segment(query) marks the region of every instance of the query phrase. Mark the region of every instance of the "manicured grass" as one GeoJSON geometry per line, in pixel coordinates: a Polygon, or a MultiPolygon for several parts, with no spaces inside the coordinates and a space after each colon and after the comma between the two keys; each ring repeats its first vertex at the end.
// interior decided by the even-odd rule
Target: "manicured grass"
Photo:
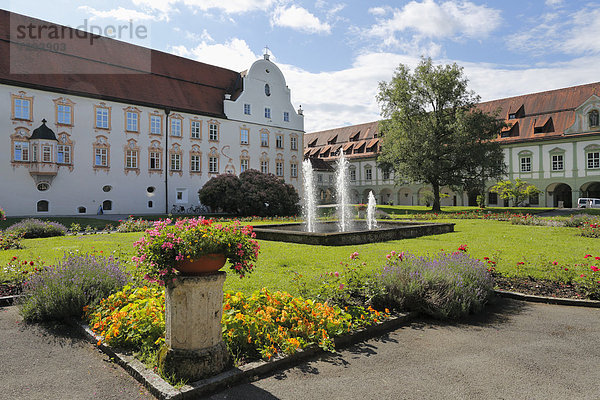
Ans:
{"type": "MultiPolygon", "coordinates": [[[[241,280],[232,274],[228,276],[224,289],[248,292],[267,287],[271,290],[284,290],[295,293],[293,281],[295,271],[310,279],[326,272],[331,272],[341,269],[339,263],[348,260],[351,253],[358,251],[362,261],[368,262],[367,269],[380,270],[383,266],[386,254],[393,250],[408,252],[419,255],[436,253],[441,250],[454,251],[462,244],[466,244],[471,255],[478,258],[489,257],[498,261],[497,271],[510,274],[515,273],[517,262],[523,261],[532,266],[523,274],[538,277],[544,277],[541,265],[556,260],[560,265],[581,263],[585,254],[599,255],[600,243],[598,239],[581,237],[576,228],[566,228],[512,225],[507,222],[488,220],[443,220],[456,223],[454,233],[355,246],[327,247],[265,241],[260,241],[261,251],[256,271],[247,278],[241,280]]],[[[23,240],[24,249],[0,251],[0,266],[5,265],[15,254],[22,260],[40,257],[50,263],[55,259],[62,257],[65,251],[103,251],[103,255],[112,253],[125,260],[129,260],[135,251],[132,244],[142,233],[108,234],[73,236],[23,240]]]]}

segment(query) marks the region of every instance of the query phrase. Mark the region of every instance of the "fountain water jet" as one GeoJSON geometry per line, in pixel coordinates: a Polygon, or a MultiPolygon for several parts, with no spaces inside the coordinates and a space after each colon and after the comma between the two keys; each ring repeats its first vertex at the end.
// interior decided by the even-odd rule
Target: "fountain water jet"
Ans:
{"type": "Polygon", "coordinates": [[[312,166],[310,160],[305,160],[302,164],[304,197],[303,215],[306,225],[306,232],[316,232],[316,194],[314,182],[314,176],[312,166]]]}
{"type": "Polygon", "coordinates": [[[336,187],[337,207],[338,223],[340,232],[345,232],[351,230],[352,214],[350,207],[349,183],[349,163],[344,154],[342,149],[340,149],[340,154],[337,161],[336,174],[336,187]]]}
{"type": "Polygon", "coordinates": [[[375,217],[376,207],[376,200],[374,195],[372,191],[370,191],[368,196],[367,215],[367,226],[369,230],[371,230],[377,228],[377,222],[375,217]]]}

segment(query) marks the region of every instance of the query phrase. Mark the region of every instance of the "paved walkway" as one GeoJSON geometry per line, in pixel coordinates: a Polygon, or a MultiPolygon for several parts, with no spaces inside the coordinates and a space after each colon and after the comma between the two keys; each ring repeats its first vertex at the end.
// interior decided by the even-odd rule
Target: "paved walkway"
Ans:
{"type": "MultiPolygon", "coordinates": [[[[311,361],[250,384],[241,385],[213,395],[210,400],[235,399],[280,399],[284,400],[341,399],[600,399],[600,309],[528,303],[499,298],[485,316],[479,316],[461,324],[444,324],[428,320],[417,322],[377,339],[368,341],[318,360],[311,361]]],[[[60,326],[27,325],[22,322],[15,307],[0,308],[0,399],[152,399],[151,395],[132,378],[75,332],[60,326]]]]}
{"type": "Polygon", "coordinates": [[[107,356],[97,350],[95,346],[84,340],[79,332],[63,326],[48,326],[24,324],[16,306],[0,308],[0,400],[59,399],[93,399],[112,400],[135,399],[155,399],[145,389],[119,366],[111,362],[107,356]]]}
{"type": "Polygon", "coordinates": [[[210,400],[233,399],[282,399],[286,400],[337,399],[600,399],[600,310],[596,309],[527,303],[510,300],[498,300],[499,305],[491,308],[492,314],[457,325],[440,324],[434,321],[423,321],[393,332],[379,339],[366,342],[320,360],[309,362],[253,383],[239,386],[212,396],[210,400]]]}

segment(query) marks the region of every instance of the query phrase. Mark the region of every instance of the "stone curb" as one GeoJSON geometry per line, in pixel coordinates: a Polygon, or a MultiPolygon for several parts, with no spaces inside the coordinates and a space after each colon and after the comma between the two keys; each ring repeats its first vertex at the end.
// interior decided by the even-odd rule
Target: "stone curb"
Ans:
{"type": "Polygon", "coordinates": [[[10,306],[14,304],[14,302],[21,296],[19,295],[14,295],[12,296],[6,296],[0,297],[0,307],[10,306]]]}
{"type": "Polygon", "coordinates": [[[529,295],[516,292],[497,290],[495,290],[496,295],[500,297],[509,298],[524,301],[543,303],[560,305],[571,306],[585,307],[600,308],[600,301],[594,300],[575,299],[563,298],[559,298],[543,296],[529,295]]]}
{"type": "MultiPolygon", "coordinates": [[[[153,395],[162,400],[174,400],[198,398],[224,390],[234,385],[255,380],[260,377],[288,367],[297,365],[304,361],[328,353],[315,345],[303,349],[292,355],[283,357],[276,357],[269,361],[259,361],[250,363],[231,369],[213,377],[202,380],[185,385],[179,390],[174,388],[153,371],[147,368],[130,354],[122,353],[102,343],[99,348],[108,355],[131,375],[148,389],[153,395]]],[[[383,334],[407,324],[418,314],[412,312],[399,315],[388,320],[363,329],[336,337],[334,341],[336,348],[343,348],[383,334]]],[[[96,345],[101,338],[93,333],[87,325],[79,322],[74,323],[82,330],[90,341],[96,345]]]]}

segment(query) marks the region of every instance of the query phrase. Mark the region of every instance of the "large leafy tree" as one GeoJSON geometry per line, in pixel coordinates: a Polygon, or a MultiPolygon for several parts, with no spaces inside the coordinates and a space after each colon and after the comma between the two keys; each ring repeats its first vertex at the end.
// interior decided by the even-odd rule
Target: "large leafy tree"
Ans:
{"type": "Polygon", "coordinates": [[[380,82],[377,99],[380,104],[384,119],[380,124],[380,133],[383,138],[382,151],[377,159],[381,169],[394,171],[398,182],[406,180],[431,184],[434,199],[432,210],[440,211],[440,189],[444,186],[472,189],[482,192],[488,179],[498,179],[506,172],[500,144],[494,141],[504,124],[493,115],[487,114],[474,107],[480,98],[467,88],[467,80],[463,75],[462,68],[455,64],[434,66],[430,58],[422,60],[412,73],[406,65],[399,65],[390,82],[380,82]]]}

